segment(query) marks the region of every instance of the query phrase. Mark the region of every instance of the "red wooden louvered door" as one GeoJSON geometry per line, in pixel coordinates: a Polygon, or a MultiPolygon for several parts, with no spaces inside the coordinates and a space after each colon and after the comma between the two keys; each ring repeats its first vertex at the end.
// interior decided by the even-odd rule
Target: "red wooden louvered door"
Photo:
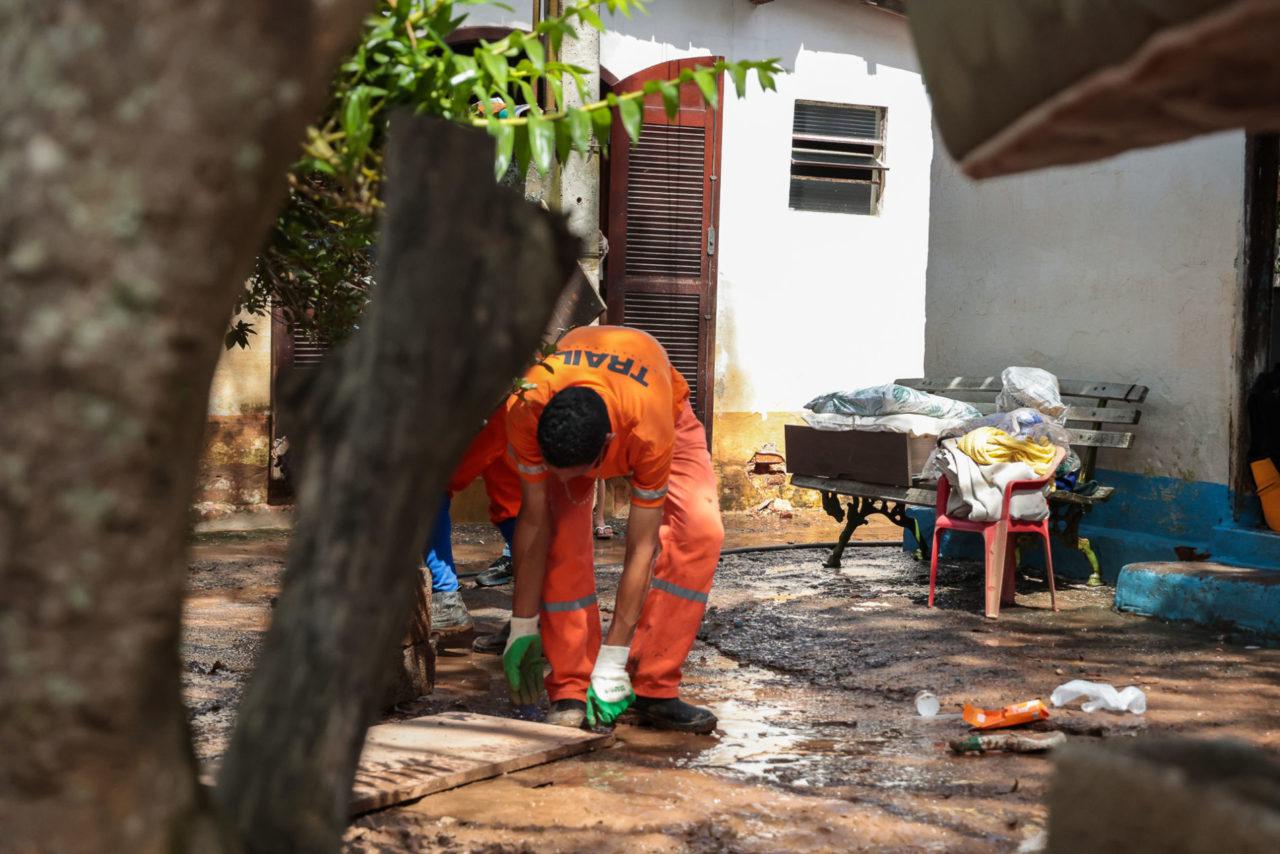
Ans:
{"type": "MultiPolygon", "coordinates": [[[[609,322],[644,329],[660,341],[691,388],[693,410],[711,433],[713,395],[718,176],[721,137],[719,113],[705,104],[693,82],[681,87],[679,109],[674,119],[668,118],[660,95],[646,96],[639,142],[632,146],[615,113],[610,150],[610,209],[607,284],[609,322]]],[[[640,89],[647,80],[676,78],[682,69],[712,64],[714,56],[660,63],[622,80],[613,91],[619,94],[640,89]]],[[[717,81],[723,101],[723,79],[717,81]]]]}

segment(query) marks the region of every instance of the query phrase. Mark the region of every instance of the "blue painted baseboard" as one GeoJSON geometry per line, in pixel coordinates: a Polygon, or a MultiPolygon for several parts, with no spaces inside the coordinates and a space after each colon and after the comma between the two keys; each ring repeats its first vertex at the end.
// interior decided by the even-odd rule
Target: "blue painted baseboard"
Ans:
{"type": "MultiPolygon", "coordinates": [[[[1256,517],[1248,512],[1240,522],[1232,518],[1230,495],[1225,485],[1135,474],[1101,469],[1095,476],[1100,483],[1116,487],[1115,497],[1090,511],[1081,527],[1082,535],[1089,539],[1101,565],[1103,580],[1114,584],[1122,567],[1129,564],[1178,560],[1173,548],[1183,545],[1211,555],[1215,562],[1280,571],[1280,535],[1256,526],[1256,517]]],[[[1055,543],[1053,551],[1055,574],[1067,578],[1086,578],[1090,567],[1082,554],[1055,543]]],[[[979,559],[982,555],[980,536],[951,533],[945,539],[942,555],[957,558],[979,559]]],[[[934,516],[932,509],[914,508],[907,512],[920,524],[923,538],[931,542],[934,516]]],[[[904,538],[904,547],[913,552],[917,545],[910,532],[904,538]]],[[[1035,565],[1041,562],[1037,552],[1024,555],[1024,561],[1035,565]]]]}
{"type": "Polygon", "coordinates": [[[1115,602],[1118,609],[1167,620],[1188,621],[1207,626],[1224,626],[1272,637],[1280,637],[1280,573],[1263,570],[1229,567],[1214,563],[1165,563],[1132,563],[1121,570],[1116,587],[1115,602]]]}

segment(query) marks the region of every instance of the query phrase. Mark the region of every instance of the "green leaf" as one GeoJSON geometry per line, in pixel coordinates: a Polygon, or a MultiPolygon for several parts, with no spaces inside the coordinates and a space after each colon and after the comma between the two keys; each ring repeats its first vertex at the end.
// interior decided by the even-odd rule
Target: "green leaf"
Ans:
{"type": "Polygon", "coordinates": [[[513,156],[515,137],[515,127],[509,124],[505,124],[495,120],[489,122],[487,130],[495,140],[495,178],[500,180],[508,170],[513,156]]]}
{"type": "Polygon", "coordinates": [[[513,158],[522,177],[527,173],[531,160],[530,139],[527,125],[514,126],[515,136],[513,147],[513,158]]]}
{"type": "Polygon", "coordinates": [[[776,91],[776,82],[775,84],[773,73],[763,68],[757,68],[757,75],[758,81],[762,89],[766,91],[776,91]]]}
{"type": "Polygon", "coordinates": [[[524,49],[527,56],[534,69],[541,75],[545,70],[545,52],[543,46],[536,39],[526,38],[524,41],[524,49]]]}
{"type": "Polygon", "coordinates": [[[747,77],[747,66],[738,63],[734,63],[727,68],[728,72],[735,87],[736,94],[738,98],[744,98],[746,95],[747,77]]]}
{"type": "Polygon", "coordinates": [[[577,12],[582,21],[599,31],[604,31],[605,28],[603,22],[597,12],[589,5],[585,5],[578,8],[577,12]]]}
{"type": "Polygon", "coordinates": [[[505,58],[483,47],[476,50],[476,54],[480,59],[486,70],[493,79],[495,85],[501,89],[505,89],[508,81],[509,66],[505,58]]]}
{"type": "Polygon", "coordinates": [[[640,100],[635,98],[618,99],[618,109],[622,124],[633,145],[638,141],[643,112],[640,100]]]}
{"type": "Polygon", "coordinates": [[[660,81],[659,86],[667,116],[671,119],[675,119],[679,111],[680,103],[680,92],[678,86],[668,81],[660,81]]]}
{"type": "Polygon", "coordinates": [[[701,68],[694,71],[694,80],[707,103],[714,109],[718,108],[719,95],[716,77],[710,70],[701,68]]]}
{"type": "Polygon", "coordinates": [[[558,76],[551,75],[544,78],[544,82],[549,86],[553,103],[557,105],[563,105],[563,92],[562,79],[558,76]]]}
{"type": "Polygon", "coordinates": [[[528,126],[529,144],[533,162],[540,173],[546,174],[551,167],[555,146],[555,129],[553,123],[547,120],[542,114],[531,111],[528,115],[528,126]]]}
{"type": "Polygon", "coordinates": [[[607,109],[596,109],[589,112],[592,125],[593,132],[602,147],[607,147],[610,142],[610,133],[612,125],[612,112],[607,109]]]}
{"type": "Polygon", "coordinates": [[[566,162],[573,146],[572,135],[569,122],[565,121],[556,121],[552,123],[555,131],[555,147],[557,160],[561,163],[566,162]]]}
{"type": "MultiPolygon", "coordinates": [[[[584,153],[588,150],[592,132],[592,117],[586,112],[577,108],[569,110],[566,120],[570,133],[573,148],[584,153]]],[[[607,112],[602,110],[598,112],[607,112]]]]}

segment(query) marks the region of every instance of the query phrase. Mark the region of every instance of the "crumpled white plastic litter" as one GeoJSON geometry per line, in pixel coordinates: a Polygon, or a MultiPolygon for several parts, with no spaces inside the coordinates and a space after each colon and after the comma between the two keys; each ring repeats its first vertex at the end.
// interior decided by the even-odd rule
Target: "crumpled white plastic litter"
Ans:
{"type": "Polygon", "coordinates": [[[1081,697],[1087,698],[1081,707],[1084,712],[1091,713],[1102,709],[1118,712],[1128,711],[1136,715],[1145,713],[1147,706],[1145,693],[1136,686],[1129,686],[1119,691],[1111,685],[1083,680],[1072,680],[1056,688],[1051,695],[1051,702],[1056,707],[1063,706],[1081,697]]]}

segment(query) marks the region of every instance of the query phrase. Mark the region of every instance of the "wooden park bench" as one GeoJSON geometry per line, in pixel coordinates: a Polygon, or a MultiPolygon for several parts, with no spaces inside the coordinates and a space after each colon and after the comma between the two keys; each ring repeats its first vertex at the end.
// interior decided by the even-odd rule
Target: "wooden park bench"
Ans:
{"type": "MultiPolygon", "coordinates": [[[[1059,382],[1061,397],[1069,405],[1067,426],[1073,436],[1072,443],[1082,461],[1078,484],[1085,485],[1094,479],[1098,448],[1125,450],[1133,446],[1134,432],[1114,427],[1132,428],[1138,424],[1142,413],[1137,405],[1145,401],[1149,388],[1133,384],[1067,380],[1059,382]]],[[[840,479],[838,472],[829,477],[793,473],[792,486],[820,491],[824,510],[845,527],[825,566],[838,569],[842,554],[855,530],[877,513],[913,534],[923,557],[929,547],[906,511],[909,506],[934,508],[936,501],[936,486],[917,477],[910,488],[840,479]],[[848,499],[846,508],[841,506],[842,499],[848,499]]],[[[1059,541],[1083,554],[1091,566],[1090,586],[1101,585],[1100,566],[1088,540],[1079,534],[1080,521],[1096,505],[1111,499],[1116,488],[1101,484],[1091,493],[1056,491],[1050,495],[1052,533],[1059,541]]],[[[973,378],[971,377],[897,379],[899,385],[967,401],[986,415],[995,411],[995,398],[1003,386],[999,377],[973,378]]]]}

